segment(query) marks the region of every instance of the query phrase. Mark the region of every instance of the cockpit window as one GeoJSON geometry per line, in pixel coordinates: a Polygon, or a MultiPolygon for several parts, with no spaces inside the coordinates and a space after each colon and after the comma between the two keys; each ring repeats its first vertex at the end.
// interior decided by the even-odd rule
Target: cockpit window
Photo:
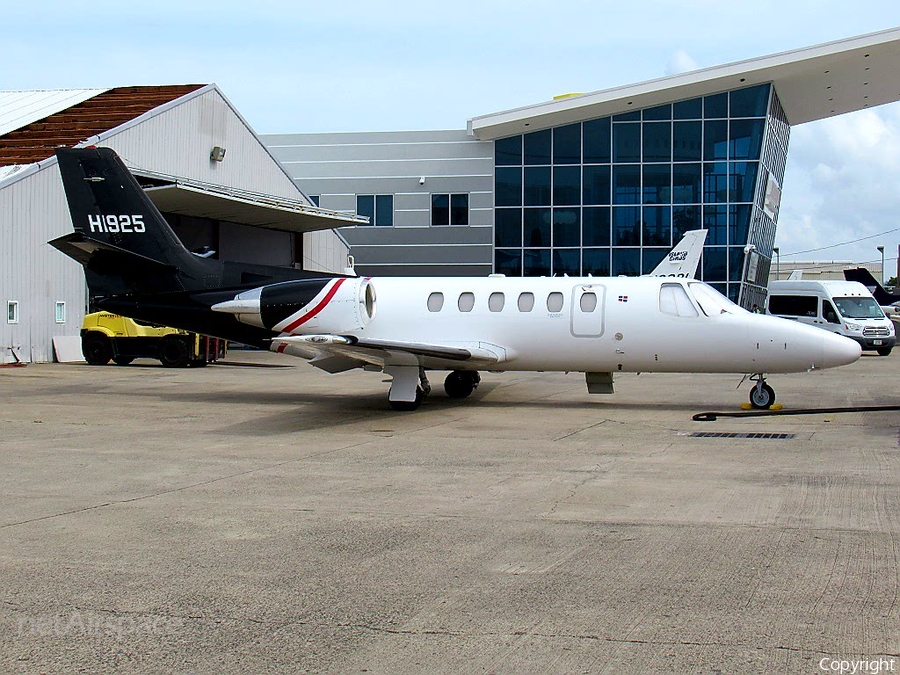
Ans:
{"type": "Polygon", "coordinates": [[[681,284],[669,283],[661,284],[659,298],[659,308],[662,313],[682,317],[695,317],[699,314],[681,284]]]}
{"type": "Polygon", "coordinates": [[[745,311],[713,288],[703,283],[692,283],[688,285],[690,290],[701,309],[708,316],[717,316],[721,314],[735,314],[745,311]]]}

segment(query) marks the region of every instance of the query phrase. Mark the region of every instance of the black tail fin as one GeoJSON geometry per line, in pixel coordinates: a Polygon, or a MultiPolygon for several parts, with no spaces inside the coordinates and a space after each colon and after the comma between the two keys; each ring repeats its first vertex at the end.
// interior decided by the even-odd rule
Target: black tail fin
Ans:
{"type": "Polygon", "coordinates": [[[210,277],[221,279],[221,267],[218,261],[204,260],[190,253],[183,245],[155,206],[115,152],[108,148],[86,148],[82,149],[60,149],[56,152],[75,232],[56,239],[51,244],[83,265],[92,296],[123,293],[152,293],[199,289],[209,285],[210,277]]]}
{"type": "Polygon", "coordinates": [[[890,305],[900,300],[900,294],[892,294],[888,293],[867,269],[859,268],[844,270],[844,276],[846,280],[859,282],[868,288],[879,305],[886,306],[890,305]]]}

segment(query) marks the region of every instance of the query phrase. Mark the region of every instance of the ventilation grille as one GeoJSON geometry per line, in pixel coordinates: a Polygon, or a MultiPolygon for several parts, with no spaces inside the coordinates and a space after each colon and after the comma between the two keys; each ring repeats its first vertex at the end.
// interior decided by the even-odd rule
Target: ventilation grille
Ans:
{"type": "Polygon", "coordinates": [[[754,439],[763,439],[784,440],[793,439],[796,434],[788,433],[778,433],[756,432],[741,433],[731,432],[695,432],[690,434],[691,437],[700,438],[731,438],[754,439]]]}

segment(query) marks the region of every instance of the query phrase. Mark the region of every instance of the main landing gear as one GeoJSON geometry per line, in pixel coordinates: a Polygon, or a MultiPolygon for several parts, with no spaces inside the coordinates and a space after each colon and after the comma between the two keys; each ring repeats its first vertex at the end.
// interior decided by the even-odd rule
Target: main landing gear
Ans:
{"type": "MultiPolygon", "coordinates": [[[[420,406],[426,396],[430,395],[431,387],[424,369],[417,366],[386,366],[383,371],[392,377],[391,386],[389,393],[389,403],[392,409],[399,411],[414,411],[420,406]]],[[[473,371],[453,371],[447,377],[444,384],[444,389],[449,398],[464,398],[469,396],[477,387],[480,382],[480,375],[473,371]]]]}
{"type": "Polygon", "coordinates": [[[765,381],[765,377],[761,372],[750,376],[751,381],[757,382],[750,392],[749,399],[751,406],[756,409],[769,409],[775,402],[775,392],[765,381]]]}

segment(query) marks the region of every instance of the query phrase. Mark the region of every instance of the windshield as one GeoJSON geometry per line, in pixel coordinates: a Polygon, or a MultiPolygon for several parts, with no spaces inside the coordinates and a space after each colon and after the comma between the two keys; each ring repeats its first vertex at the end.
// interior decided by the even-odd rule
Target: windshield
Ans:
{"type": "Polygon", "coordinates": [[[845,319],[877,319],[884,318],[884,315],[880,308],[873,298],[869,297],[835,297],[834,301],[837,306],[838,310],[845,319]]]}
{"type": "Polygon", "coordinates": [[[703,283],[690,283],[689,287],[694,297],[704,313],[708,316],[717,316],[721,314],[734,314],[746,311],[737,305],[713,288],[703,283]]]}

